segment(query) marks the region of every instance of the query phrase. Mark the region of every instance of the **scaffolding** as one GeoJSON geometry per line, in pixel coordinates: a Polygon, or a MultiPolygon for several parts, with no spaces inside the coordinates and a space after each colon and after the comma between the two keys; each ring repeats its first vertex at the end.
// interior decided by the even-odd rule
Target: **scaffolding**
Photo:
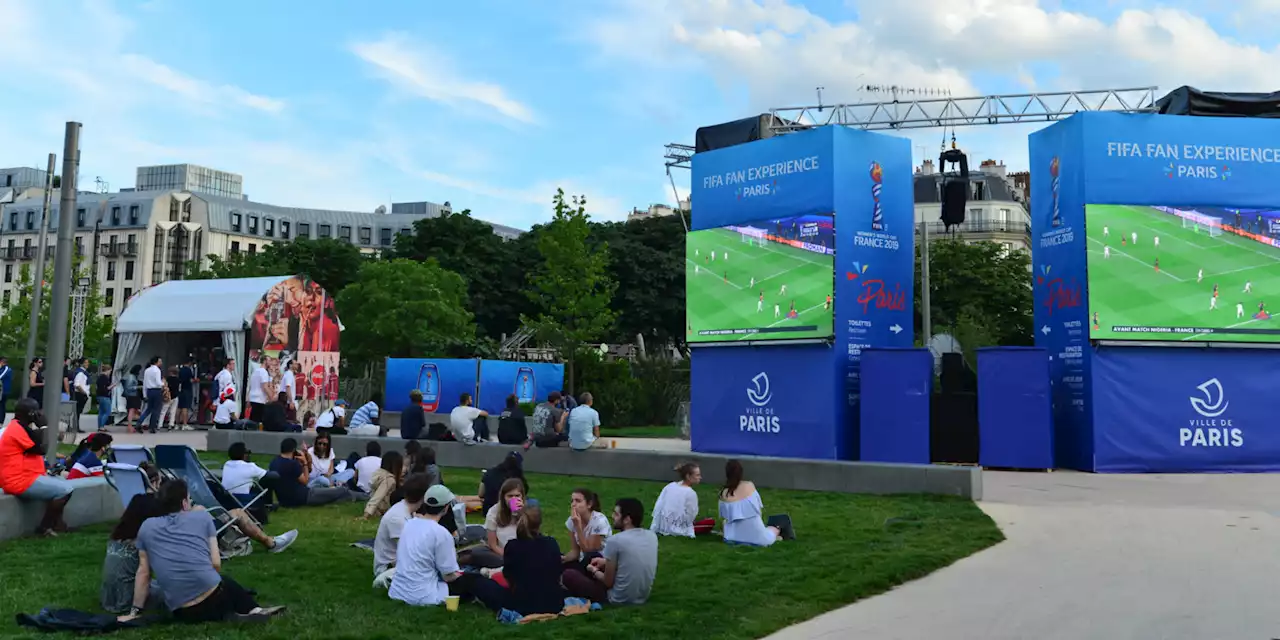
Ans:
{"type": "MultiPolygon", "coordinates": [[[[1135,112],[1153,111],[1156,100],[1157,87],[960,97],[943,97],[926,99],[776,108],[769,111],[770,133],[776,135],[829,125],[842,125],[868,130],[897,130],[931,128],[953,128],[966,126],[1049,123],[1086,111],[1135,112]]],[[[666,168],[688,168],[696,147],[673,142],[665,147],[666,168]]]]}

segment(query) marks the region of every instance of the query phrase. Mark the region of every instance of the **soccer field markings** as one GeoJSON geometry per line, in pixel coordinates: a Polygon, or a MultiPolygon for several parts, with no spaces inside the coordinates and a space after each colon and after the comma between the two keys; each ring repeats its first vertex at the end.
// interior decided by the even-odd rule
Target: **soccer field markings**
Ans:
{"type": "MultiPolygon", "coordinates": [[[[1217,239],[1226,245],[1235,247],[1264,257],[1272,261],[1280,260],[1280,255],[1272,254],[1258,249],[1255,241],[1243,238],[1225,230],[1217,239]],[[1241,240],[1249,244],[1241,244],[1241,240]]],[[[1163,217],[1168,215],[1153,209],[1161,223],[1167,224],[1170,229],[1179,229],[1186,231],[1186,227],[1174,226],[1171,218],[1163,217]]],[[[1206,250],[1214,250],[1216,246],[1206,245],[1173,235],[1171,237],[1206,250]]],[[[1140,214],[1145,217],[1149,215],[1147,211],[1143,211],[1144,207],[1125,206],[1125,208],[1140,214]]],[[[1153,231],[1160,232],[1142,223],[1137,224],[1153,231]]],[[[1199,236],[1198,232],[1191,231],[1194,235],[1199,236]]]]}
{"type": "Polygon", "coordinates": [[[692,259],[687,257],[687,262],[695,266],[695,275],[701,275],[704,271],[708,274],[719,279],[740,290],[744,290],[744,287],[743,287],[723,278],[722,274],[717,274],[708,267],[704,267],[692,259]]]}
{"type": "MultiPolygon", "coordinates": [[[[752,247],[783,256],[787,258],[792,259],[819,266],[825,266],[823,261],[819,260],[811,260],[806,257],[776,250],[767,246],[768,240],[765,244],[749,244],[745,246],[752,247]]],[[[717,242],[717,246],[726,251],[729,248],[717,242]]],[[[803,249],[799,249],[791,247],[805,253],[813,253],[803,249]]]]}
{"type": "MultiPolygon", "coordinates": [[[[1257,318],[1250,318],[1250,319],[1224,327],[1222,328],[1233,328],[1242,326],[1257,321],[1257,318]]],[[[1213,335],[1211,332],[1206,334],[1199,334],[1182,338],[1181,341],[1186,341],[1213,335]]]]}
{"type": "MultiPolygon", "coordinates": [[[[1116,248],[1112,247],[1112,252],[1144,265],[1149,268],[1154,268],[1154,265],[1145,262],[1127,253],[1116,248]]],[[[1179,282],[1187,282],[1187,281],[1164,270],[1158,272],[1179,282]]],[[[1091,237],[1089,240],[1096,243],[1101,244],[1105,247],[1107,245],[1100,240],[1091,237]]]]}
{"type": "MultiPolygon", "coordinates": [[[[825,300],[824,302],[803,310],[797,312],[797,319],[802,315],[825,305],[825,300]]],[[[766,326],[766,328],[771,328],[793,318],[787,318],[784,313],[782,318],[766,326]]],[[[746,334],[746,335],[739,337],[738,340],[744,339],[758,334],[746,334]]]]}

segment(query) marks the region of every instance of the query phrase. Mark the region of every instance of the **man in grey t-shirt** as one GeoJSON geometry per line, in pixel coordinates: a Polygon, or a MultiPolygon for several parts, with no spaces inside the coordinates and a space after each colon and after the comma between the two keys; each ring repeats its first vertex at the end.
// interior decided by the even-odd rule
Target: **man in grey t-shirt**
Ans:
{"type": "Polygon", "coordinates": [[[643,520],[643,506],[636,498],[624,498],[617,501],[613,514],[613,526],[621,532],[608,537],[605,542],[602,558],[593,559],[589,572],[608,590],[607,595],[610,604],[643,604],[648,600],[656,574],[658,559],[658,538],[653,532],[640,526],[643,520]]]}
{"type": "Polygon", "coordinates": [[[210,514],[203,510],[186,510],[147,519],[141,526],[135,543],[138,550],[147,555],[149,565],[163,592],[166,606],[171,610],[178,609],[218,586],[223,581],[212,561],[210,541],[216,537],[216,527],[210,514]]]}

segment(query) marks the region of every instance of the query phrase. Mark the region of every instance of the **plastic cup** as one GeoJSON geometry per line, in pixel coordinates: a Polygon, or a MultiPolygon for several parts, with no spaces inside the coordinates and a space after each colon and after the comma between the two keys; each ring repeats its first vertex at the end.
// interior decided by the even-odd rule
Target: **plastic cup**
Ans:
{"type": "Polygon", "coordinates": [[[447,611],[454,612],[458,611],[459,603],[459,596],[455,596],[451,595],[446,598],[445,604],[447,611]]]}

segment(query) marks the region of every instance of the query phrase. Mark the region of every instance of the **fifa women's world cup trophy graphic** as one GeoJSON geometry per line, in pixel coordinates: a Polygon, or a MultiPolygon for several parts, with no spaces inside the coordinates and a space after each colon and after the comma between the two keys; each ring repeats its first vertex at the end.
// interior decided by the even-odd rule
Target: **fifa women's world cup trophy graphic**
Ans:
{"type": "Polygon", "coordinates": [[[873,182],[872,189],[872,195],[874,204],[872,222],[871,226],[872,230],[879,231],[883,230],[883,214],[880,199],[882,188],[882,182],[883,174],[881,166],[876,162],[872,162],[870,166],[870,176],[873,182]]]}
{"type": "Polygon", "coordinates": [[[1057,228],[1062,225],[1059,206],[1060,166],[1059,158],[1055,155],[1050,162],[1051,185],[1052,207],[1051,227],[1057,228]]]}

